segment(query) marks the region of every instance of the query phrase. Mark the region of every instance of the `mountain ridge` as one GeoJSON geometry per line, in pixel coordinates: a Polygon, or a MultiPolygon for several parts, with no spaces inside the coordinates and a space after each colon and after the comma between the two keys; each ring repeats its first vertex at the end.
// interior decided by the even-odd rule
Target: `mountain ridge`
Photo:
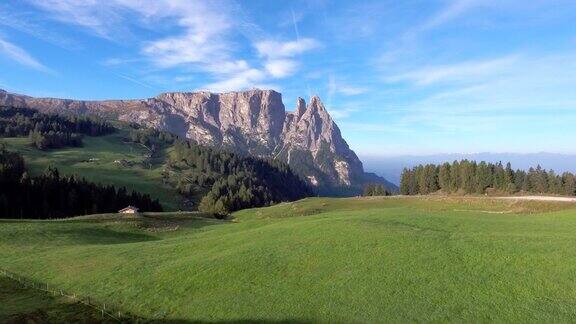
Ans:
{"type": "Polygon", "coordinates": [[[384,179],[365,173],[361,161],[342,137],[340,130],[329,114],[318,96],[313,96],[308,104],[303,98],[298,98],[294,112],[287,111],[282,101],[281,93],[271,90],[252,90],[221,93],[213,93],[205,91],[193,92],[165,92],[151,98],[123,100],[81,100],[31,97],[0,90],[0,104],[15,107],[33,108],[43,112],[85,114],[93,114],[152,127],[191,139],[202,145],[221,148],[260,157],[279,159],[286,162],[322,193],[346,192],[348,194],[358,194],[365,182],[381,182],[394,191],[395,186],[384,179]]]}

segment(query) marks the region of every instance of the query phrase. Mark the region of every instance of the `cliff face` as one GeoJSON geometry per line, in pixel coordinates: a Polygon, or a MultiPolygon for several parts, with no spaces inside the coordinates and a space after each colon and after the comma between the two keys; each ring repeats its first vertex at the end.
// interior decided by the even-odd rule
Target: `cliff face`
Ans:
{"type": "Polygon", "coordinates": [[[336,187],[360,187],[365,178],[361,162],[342,137],[339,128],[333,121],[318,97],[313,97],[308,105],[300,97],[295,112],[286,112],[280,93],[270,90],[255,90],[217,94],[206,92],[182,93],[165,93],[149,99],[139,100],[80,101],[76,100],[45,98],[38,98],[8,93],[0,89],[0,105],[33,108],[45,112],[92,114],[142,124],[164,130],[189,138],[203,145],[219,147],[256,156],[278,158],[288,163],[299,173],[307,178],[310,183],[321,188],[336,187]]]}

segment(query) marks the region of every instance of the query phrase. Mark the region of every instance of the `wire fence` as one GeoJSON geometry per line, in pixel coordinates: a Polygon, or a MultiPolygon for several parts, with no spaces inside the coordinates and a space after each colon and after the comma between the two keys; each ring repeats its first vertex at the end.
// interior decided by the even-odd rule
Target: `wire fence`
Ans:
{"type": "Polygon", "coordinates": [[[73,302],[77,302],[92,308],[98,311],[103,319],[107,318],[119,322],[125,322],[133,319],[130,315],[121,311],[112,305],[103,302],[99,302],[90,297],[82,296],[59,289],[51,286],[47,283],[43,283],[23,277],[4,269],[0,268],[0,275],[13,281],[18,283],[25,288],[28,288],[40,291],[56,296],[60,296],[68,298],[73,302]]]}

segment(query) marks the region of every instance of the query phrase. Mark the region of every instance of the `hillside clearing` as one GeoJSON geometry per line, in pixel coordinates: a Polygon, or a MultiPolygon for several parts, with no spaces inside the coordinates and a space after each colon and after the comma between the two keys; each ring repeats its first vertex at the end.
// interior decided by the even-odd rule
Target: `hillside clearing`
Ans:
{"type": "Polygon", "coordinates": [[[32,176],[42,174],[48,166],[55,166],[63,175],[78,175],[96,183],[109,184],[148,194],[152,197],[160,200],[165,210],[177,210],[182,209],[182,198],[176,191],[163,183],[161,174],[163,169],[158,165],[147,168],[142,165],[148,150],[140,145],[133,143],[126,143],[124,139],[125,135],[122,130],[110,135],[96,137],[84,136],[82,147],[76,147],[42,151],[31,146],[28,138],[0,138],[0,143],[6,143],[8,149],[21,153],[25,158],[27,167],[32,176]],[[129,161],[131,165],[123,165],[116,161],[129,161]]]}
{"type": "Polygon", "coordinates": [[[160,320],[227,321],[380,322],[433,321],[565,322],[576,320],[576,282],[572,279],[576,268],[576,236],[576,205],[544,201],[513,201],[487,198],[409,197],[400,199],[314,198],[234,213],[234,222],[199,219],[187,219],[184,225],[173,231],[150,231],[130,223],[102,217],[64,221],[0,221],[0,267],[27,277],[108,303],[145,319],[160,320]],[[505,214],[478,212],[487,211],[513,211],[505,214]]]}

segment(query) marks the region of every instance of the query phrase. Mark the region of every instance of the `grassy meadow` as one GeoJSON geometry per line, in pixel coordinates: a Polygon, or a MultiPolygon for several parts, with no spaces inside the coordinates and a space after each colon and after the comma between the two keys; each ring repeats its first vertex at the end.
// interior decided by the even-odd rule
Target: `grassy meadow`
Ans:
{"type": "Polygon", "coordinates": [[[113,319],[104,317],[96,310],[90,307],[71,301],[68,297],[54,296],[28,287],[24,287],[18,283],[4,277],[0,277],[0,312],[0,321],[4,323],[115,323],[113,319]]]}
{"type": "Polygon", "coordinates": [[[28,170],[33,175],[42,174],[48,166],[55,166],[63,174],[75,174],[94,182],[105,184],[111,184],[119,187],[123,186],[130,190],[136,190],[150,195],[154,198],[158,198],[166,210],[176,210],[181,209],[181,197],[167,185],[162,185],[162,179],[161,174],[162,170],[161,163],[157,164],[153,163],[151,168],[146,168],[142,164],[148,151],[144,147],[131,143],[123,142],[124,131],[121,130],[113,134],[99,137],[84,136],[82,147],[74,147],[43,151],[31,146],[28,138],[2,138],[0,142],[6,144],[8,149],[19,152],[24,156],[28,170]],[[123,166],[113,161],[125,160],[131,162],[131,166],[123,166]]]}
{"type": "Polygon", "coordinates": [[[388,322],[424,321],[459,322],[479,321],[562,322],[576,321],[576,204],[569,203],[497,200],[485,198],[311,198],[296,202],[236,212],[231,220],[222,221],[203,218],[195,214],[156,214],[134,219],[123,219],[112,214],[59,221],[0,221],[0,266],[12,272],[109,303],[139,317],[153,320],[218,321],[388,322]]]}

